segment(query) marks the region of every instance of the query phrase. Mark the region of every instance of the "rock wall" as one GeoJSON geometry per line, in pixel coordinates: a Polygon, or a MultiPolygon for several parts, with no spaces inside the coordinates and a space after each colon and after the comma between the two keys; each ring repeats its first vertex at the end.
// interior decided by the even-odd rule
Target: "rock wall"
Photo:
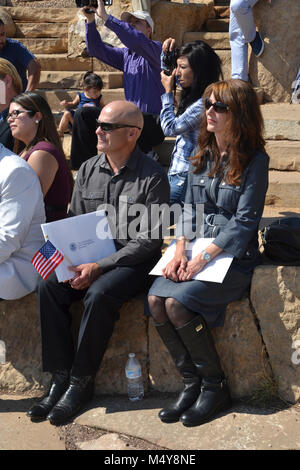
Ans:
{"type": "MultiPolygon", "coordinates": [[[[259,266],[254,272],[250,296],[228,306],[224,328],[214,328],[213,333],[217,348],[233,397],[239,398],[251,395],[265,383],[277,382],[279,394],[285,400],[293,404],[300,399],[300,267],[259,266]]],[[[144,296],[141,295],[122,306],[120,317],[96,378],[96,394],[126,394],[126,381],[124,371],[129,352],[135,352],[142,365],[145,389],[172,392],[181,390],[182,386],[180,378],[165,347],[153,326],[152,321],[144,315],[144,296]]],[[[7,363],[0,366],[0,390],[12,392],[40,392],[49,382],[49,374],[43,374],[41,368],[41,354],[40,335],[36,296],[32,294],[20,300],[0,302],[0,340],[5,341],[7,352],[7,363]]],[[[82,303],[75,303],[72,308],[74,337],[75,339],[82,311],[82,303]]]]}
{"type": "Polygon", "coordinates": [[[292,89],[292,84],[296,78],[297,72],[300,66],[300,37],[299,33],[300,17],[300,4],[299,0],[272,0],[272,4],[267,4],[266,0],[260,0],[254,7],[254,15],[256,24],[265,41],[265,50],[262,56],[259,58],[250,57],[249,72],[253,85],[263,87],[265,91],[265,98],[270,101],[279,102],[289,101],[292,89]]]}

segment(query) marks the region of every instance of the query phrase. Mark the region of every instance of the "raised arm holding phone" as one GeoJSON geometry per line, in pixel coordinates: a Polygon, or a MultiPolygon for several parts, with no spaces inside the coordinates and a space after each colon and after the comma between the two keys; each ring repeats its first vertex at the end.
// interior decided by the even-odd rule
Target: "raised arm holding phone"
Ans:
{"type": "MultiPolygon", "coordinates": [[[[153,147],[161,143],[165,138],[160,126],[159,115],[161,108],[161,96],[164,91],[160,78],[160,57],[162,49],[161,42],[151,40],[154,23],[149,13],[143,11],[131,12],[123,12],[120,20],[107,13],[103,1],[99,0],[97,8],[89,6],[81,9],[82,14],[86,17],[86,42],[88,53],[103,62],[123,72],[123,86],[126,100],[132,102],[143,112],[144,122],[143,131],[139,139],[138,144],[142,151],[146,153],[150,152],[153,147]],[[126,47],[113,47],[104,43],[96,26],[95,15],[103,19],[105,26],[114,32],[126,47]]],[[[71,164],[73,169],[78,169],[82,162],[96,154],[96,147],[97,143],[94,137],[95,129],[96,110],[84,109],[76,111],[74,119],[71,155],[71,164]]]]}

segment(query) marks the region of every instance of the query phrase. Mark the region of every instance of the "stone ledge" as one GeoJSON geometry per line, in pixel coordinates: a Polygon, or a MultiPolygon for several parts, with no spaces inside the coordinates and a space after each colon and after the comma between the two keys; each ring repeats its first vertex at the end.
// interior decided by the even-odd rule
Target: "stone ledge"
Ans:
{"type": "MultiPolygon", "coordinates": [[[[229,304],[224,327],[213,330],[217,348],[234,398],[238,398],[251,395],[256,388],[266,379],[272,378],[273,374],[278,383],[279,394],[284,400],[295,403],[300,397],[300,267],[263,266],[256,268],[253,278],[250,297],[229,304]]],[[[144,314],[144,295],[141,295],[123,305],[114,333],[96,378],[96,394],[126,394],[126,381],[124,371],[128,353],[135,352],[142,364],[145,388],[160,391],[174,392],[181,389],[181,381],[166,349],[155,330],[151,321],[144,314]]],[[[7,350],[7,364],[0,366],[0,390],[12,392],[38,392],[49,383],[49,374],[41,373],[41,356],[40,335],[36,295],[31,294],[18,301],[0,301],[0,339],[5,341],[7,350]]],[[[79,322],[82,309],[81,302],[72,306],[75,332],[79,322]]]]}

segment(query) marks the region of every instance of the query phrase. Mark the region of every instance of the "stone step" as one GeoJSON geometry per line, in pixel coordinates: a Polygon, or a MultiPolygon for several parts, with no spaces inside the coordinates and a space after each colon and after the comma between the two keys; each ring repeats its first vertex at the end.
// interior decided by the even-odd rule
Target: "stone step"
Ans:
{"type": "Polygon", "coordinates": [[[194,42],[192,41],[201,40],[207,43],[214,49],[230,50],[230,45],[228,33],[224,32],[211,32],[202,31],[198,32],[186,32],[183,37],[183,43],[194,42]]]}
{"type": "Polygon", "coordinates": [[[230,11],[229,6],[215,6],[214,9],[216,17],[217,18],[229,18],[230,14],[230,11]]]}
{"type": "MultiPolygon", "coordinates": [[[[298,141],[281,140],[277,141],[268,140],[266,143],[266,150],[270,158],[270,170],[291,171],[300,171],[300,147],[298,141]]],[[[163,143],[155,148],[160,158],[160,161],[163,166],[168,167],[170,163],[172,153],[175,141],[175,138],[167,136],[163,143]]]]}
{"type": "Polygon", "coordinates": [[[288,172],[272,170],[269,173],[269,186],[266,199],[266,205],[271,205],[275,207],[281,207],[300,208],[300,172],[292,171],[288,172]]]}
{"type": "Polygon", "coordinates": [[[267,103],[261,107],[261,108],[265,123],[265,138],[275,140],[285,140],[300,141],[300,107],[298,104],[278,103],[267,103]]]}
{"type": "Polygon", "coordinates": [[[268,140],[266,143],[266,150],[270,158],[270,169],[290,171],[300,171],[300,148],[299,141],[279,140],[268,140]]]}
{"type": "MultiPolygon", "coordinates": [[[[52,112],[61,112],[62,108],[60,105],[60,101],[65,100],[71,101],[75,98],[77,91],[73,89],[66,89],[46,90],[38,89],[39,93],[47,100],[51,108],[52,112]]],[[[118,88],[116,89],[103,89],[103,100],[105,104],[107,104],[112,101],[117,100],[121,100],[125,99],[124,92],[124,88],[118,88]]]]}
{"type": "Polygon", "coordinates": [[[31,8],[30,6],[26,7],[16,7],[3,7],[11,16],[14,22],[26,22],[30,23],[34,22],[39,23],[67,23],[72,20],[77,15],[78,9],[76,8],[31,8]]]}
{"type": "Polygon", "coordinates": [[[208,32],[227,32],[228,34],[229,28],[229,19],[227,18],[217,18],[213,19],[208,19],[205,24],[205,27],[208,32]]]}
{"type": "Polygon", "coordinates": [[[24,44],[26,48],[27,48],[34,54],[51,54],[66,53],[68,50],[68,40],[67,36],[62,38],[18,38],[18,41],[24,44]]]}
{"type": "Polygon", "coordinates": [[[297,208],[293,207],[285,207],[275,206],[265,205],[261,221],[259,226],[260,228],[261,229],[266,226],[270,224],[276,220],[279,219],[286,217],[300,217],[300,209],[298,206],[297,208]]]}
{"type": "MultiPolygon", "coordinates": [[[[41,89],[57,89],[58,87],[61,89],[76,89],[77,91],[82,89],[82,81],[84,72],[80,71],[41,71],[41,77],[39,87],[41,89]]],[[[123,87],[123,76],[122,72],[102,72],[98,75],[100,75],[103,81],[104,89],[114,89],[123,87]]]]}
{"type": "Polygon", "coordinates": [[[67,53],[41,54],[37,53],[36,56],[40,63],[43,71],[50,70],[53,72],[67,71],[71,72],[75,70],[85,72],[89,70],[93,70],[93,58],[73,57],[69,57],[67,53]]]}
{"type": "Polygon", "coordinates": [[[16,22],[15,24],[16,28],[16,32],[15,37],[18,38],[60,38],[68,36],[68,23],[41,23],[31,22],[33,23],[25,22],[16,22]]]}

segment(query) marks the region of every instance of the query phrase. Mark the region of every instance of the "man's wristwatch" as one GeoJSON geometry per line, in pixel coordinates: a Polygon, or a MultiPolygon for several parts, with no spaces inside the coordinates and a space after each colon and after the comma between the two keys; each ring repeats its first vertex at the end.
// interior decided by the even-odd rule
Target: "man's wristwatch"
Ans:
{"type": "Polygon", "coordinates": [[[201,253],[203,253],[203,258],[207,263],[211,261],[211,255],[204,250],[202,250],[201,253]]]}

